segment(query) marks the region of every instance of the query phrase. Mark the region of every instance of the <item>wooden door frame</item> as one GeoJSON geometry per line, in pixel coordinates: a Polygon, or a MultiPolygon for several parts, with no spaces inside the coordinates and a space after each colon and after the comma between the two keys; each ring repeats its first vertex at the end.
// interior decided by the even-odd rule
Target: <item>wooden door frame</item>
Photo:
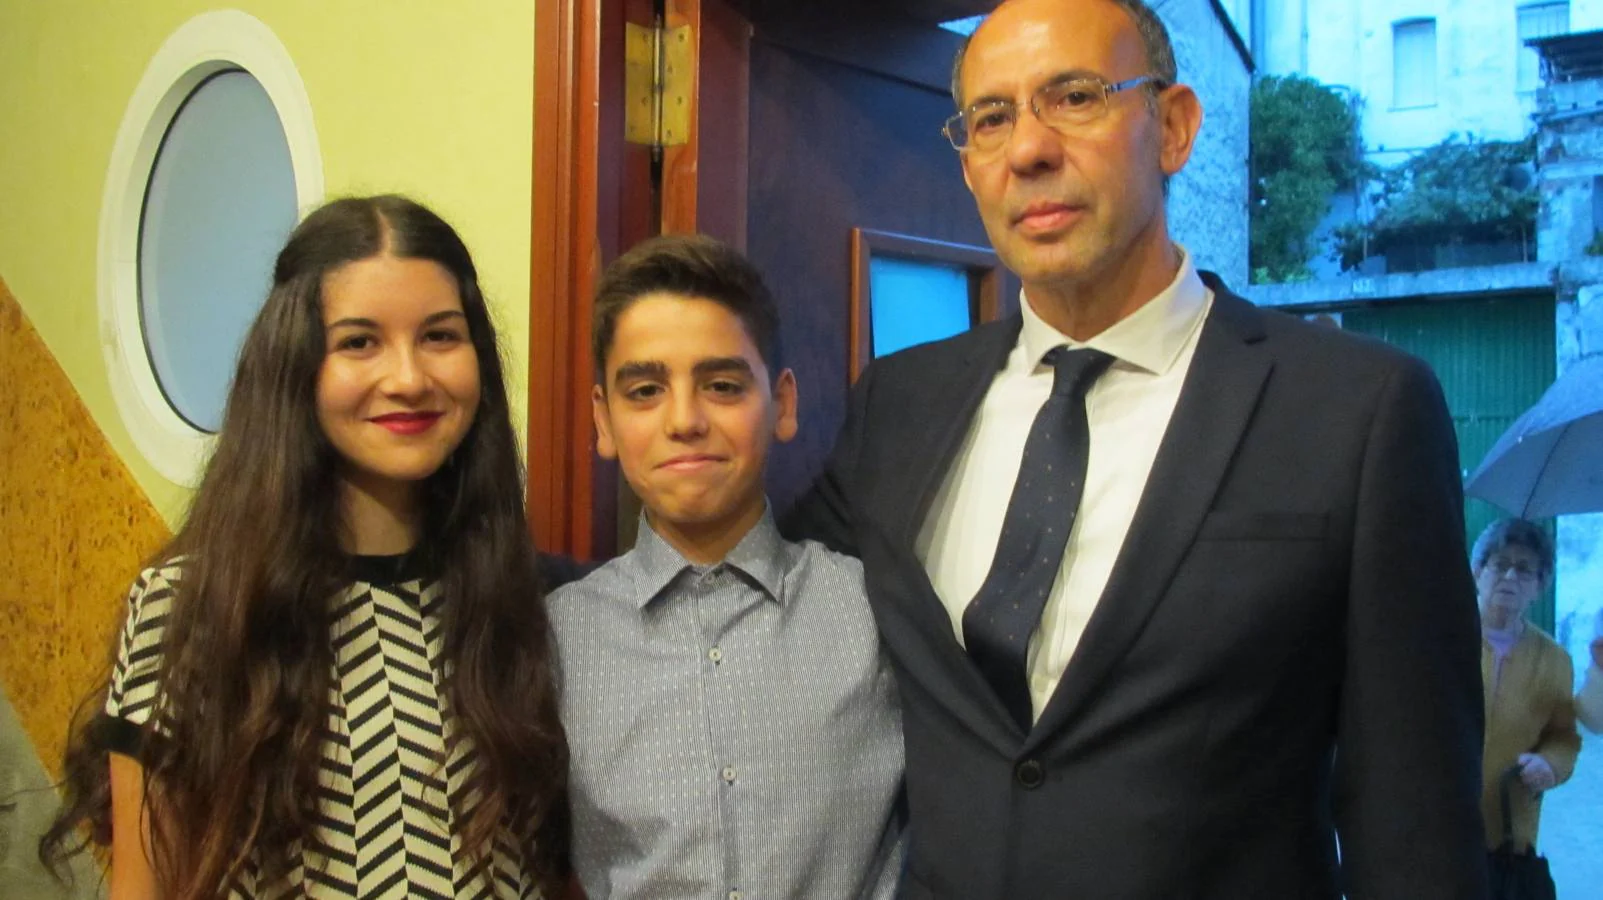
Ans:
{"type": "Polygon", "coordinates": [[[750,26],[727,0],[666,0],[664,19],[667,26],[690,25],[698,47],[691,131],[686,144],[663,151],[660,213],[653,222],[650,199],[640,188],[642,173],[649,184],[649,150],[624,146],[621,135],[621,59],[605,30],[642,18],[643,0],[535,0],[534,111],[527,432],[527,507],[531,531],[540,549],[588,560],[613,554],[617,545],[617,471],[594,454],[591,408],[590,300],[603,265],[612,254],[652,233],[706,231],[742,247],[745,240],[747,94],[750,26]],[[725,113],[703,124],[699,111],[705,106],[725,113]]]}
{"type": "Polygon", "coordinates": [[[599,268],[599,115],[602,0],[536,0],[535,15],[533,174],[528,360],[527,461],[527,508],[531,531],[540,549],[587,558],[592,553],[589,523],[593,514],[595,465],[589,437],[589,306],[574,299],[590,296],[599,268]]]}

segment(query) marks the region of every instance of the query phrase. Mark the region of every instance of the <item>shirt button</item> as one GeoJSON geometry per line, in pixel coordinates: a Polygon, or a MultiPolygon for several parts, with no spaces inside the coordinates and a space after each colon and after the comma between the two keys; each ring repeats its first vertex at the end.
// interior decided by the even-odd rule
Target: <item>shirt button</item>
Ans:
{"type": "Polygon", "coordinates": [[[737,772],[734,766],[727,766],[722,769],[721,775],[723,780],[728,784],[734,784],[737,772]]]}
{"type": "Polygon", "coordinates": [[[709,660],[716,664],[722,661],[723,655],[721,649],[715,646],[710,649],[707,655],[709,660]]]}

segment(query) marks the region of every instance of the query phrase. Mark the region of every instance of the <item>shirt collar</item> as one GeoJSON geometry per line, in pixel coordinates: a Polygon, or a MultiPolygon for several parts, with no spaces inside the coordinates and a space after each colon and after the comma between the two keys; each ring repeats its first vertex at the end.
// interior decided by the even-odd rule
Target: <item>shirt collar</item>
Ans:
{"type": "Polygon", "coordinates": [[[1066,344],[1072,348],[1089,347],[1103,351],[1123,362],[1154,374],[1164,374],[1177,362],[1192,335],[1206,316],[1210,295],[1185,248],[1177,246],[1181,254],[1181,263],[1174,279],[1166,288],[1131,314],[1084,343],[1075,342],[1046,323],[1032,308],[1021,292],[1020,305],[1023,321],[1019,340],[1032,370],[1051,349],[1066,344]]]}
{"type": "Polygon", "coordinates": [[[709,565],[694,565],[651,528],[644,511],[640,516],[635,546],[623,559],[634,590],[631,600],[636,607],[643,609],[688,573],[695,575],[725,566],[739,573],[773,600],[782,603],[784,598],[785,542],[778,532],[769,506],[758,521],[720,563],[709,565]]]}

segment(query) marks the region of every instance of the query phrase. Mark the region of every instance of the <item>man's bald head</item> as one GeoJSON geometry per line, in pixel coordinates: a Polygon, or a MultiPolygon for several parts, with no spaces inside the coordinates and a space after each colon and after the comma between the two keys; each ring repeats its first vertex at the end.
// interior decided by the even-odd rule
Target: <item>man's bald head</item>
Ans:
{"type": "MultiPolygon", "coordinates": [[[[1153,75],[1164,85],[1175,84],[1179,79],[1172,45],[1167,29],[1156,13],[1143,0],[1078,0],[1078,2],[1109,2],[1124,10],[1134,23],[1139,34],[1145,51],[1148,73],[1153,75]]],[[[962,87],[962,68],[972,35],[963,40],[954,59],[951,77],[951,90],[954,102],[960,111],[964,106],[962,87]]],[[[1062,0],[1066,3],[1077,0],[1062,0]]]]}

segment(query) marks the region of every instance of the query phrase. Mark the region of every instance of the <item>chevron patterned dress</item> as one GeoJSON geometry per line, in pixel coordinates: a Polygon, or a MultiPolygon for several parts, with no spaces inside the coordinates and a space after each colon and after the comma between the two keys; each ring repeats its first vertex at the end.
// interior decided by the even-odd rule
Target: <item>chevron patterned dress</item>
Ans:
{"type": "MultiPolygon", "coordinates": [[[[452,721],[444,705],[441,685],[450,668],[441,658],[440,613],[444,599],[437,584],[410,571],[405,557],[362,557],[353,560],[354,581],[334,601],[331,636],[335,656],[327,728],[320,762],[319,847],[291,847],[292,871],[274,884],[261,883],[255,856],[224,894],[232,898],[397,898],[532,898],[540,895],[516,847],[505,834],[496,840],[486,871],[474,867],[454,827],[457,810],[470,811],[476,802],[475,754],[467,741],[453,741],[452,721]]],[[[106,716],[139,727],[156,708],[162,636],[181,569],[169,565],[146,570],[133,585],[105,709],[106,716]]],[[[138,748],[111,747],[135,754],[138,748]]]]}

